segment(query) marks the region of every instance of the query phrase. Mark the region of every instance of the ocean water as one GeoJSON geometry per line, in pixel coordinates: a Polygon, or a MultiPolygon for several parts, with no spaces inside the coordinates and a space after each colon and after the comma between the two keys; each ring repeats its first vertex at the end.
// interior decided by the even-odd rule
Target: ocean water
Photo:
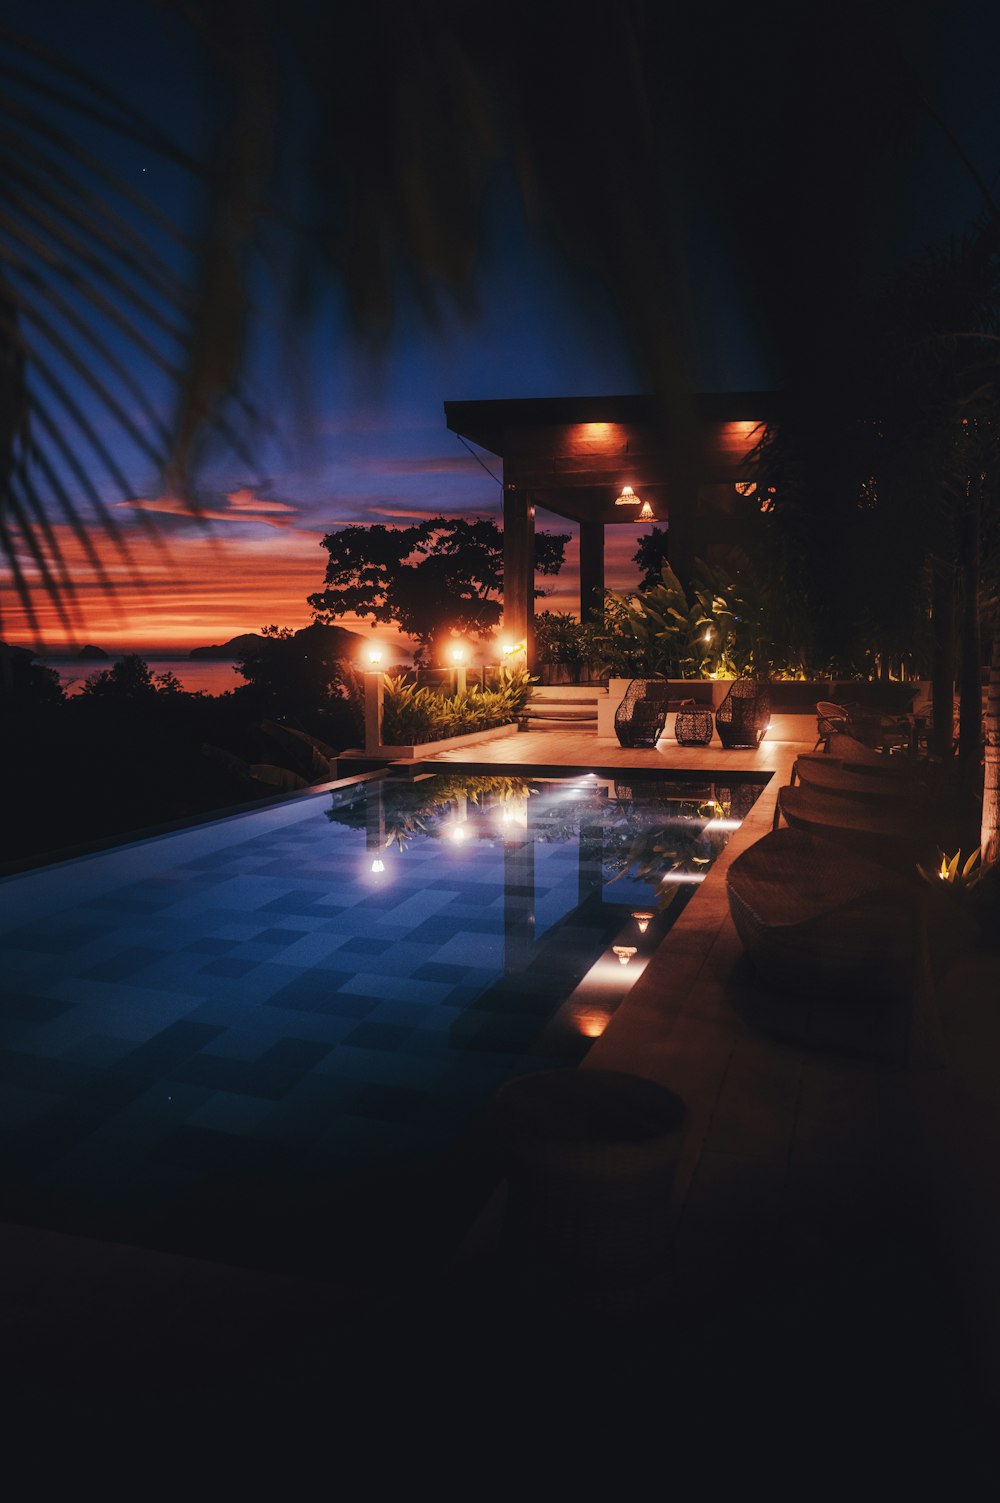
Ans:
{"type": "MultiPolygon", "coordinates": [[[[187,692],[202,692],[217,695],[242,685],[245,681],[235,670],[234,660],[192,660],[185,657],[139,653],[154,674],[173,673],[187,692]]],[[[57,672],[67,693],[77,693],[87,678],[120,662],[120,656],[109,655],[105,660],[81,660],[74,656],[52,656],[37,660],[57,672]]]]}

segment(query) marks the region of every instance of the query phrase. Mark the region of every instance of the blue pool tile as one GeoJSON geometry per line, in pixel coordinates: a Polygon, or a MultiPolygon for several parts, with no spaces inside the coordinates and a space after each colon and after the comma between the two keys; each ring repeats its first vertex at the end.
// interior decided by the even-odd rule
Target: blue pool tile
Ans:
{"type": "Polygon", "coordinates": [[[369,1019],[356,1026],[344,1039],[344,1043],[351,1046],[375,1049],[381,1051],[395,1051],[401,1048],[413,1031],[412,1027],[369,1019]]]}
{"type": "MultiPolygon", "coordinates": [[[[600,892],[601,862],[591,857],[612,802],[591,791],[589,805],[546,789],[532,806],[532,827],[545,835],[518,852],[515,884],[503,891],[505,852],[490,825],[493,813],[469,803],[469,839],[463,847],[418,834],[402,853],[389,849],[383,878],[372,877],[364,827],[367,800],[420,797],[420,789],[386,783],[357,790],[353,829],[326,819],[330,795],[297,800],[77,865],[77,894],[62,882],[58,907],[11,926],[0,984],[0,1214],[48,1217],[88,1233],[141,1241],[163,1235],[171,1249],[253,1263],[260,1246],[269,1266],[334,1274],[344,1237],[333,1240],[322,1208],[377,1166],[379,1175],[440,1163],[506,1077],[555,1063],[576,1063],[588,1042],[548,1021],[577,979],[606,948],[627,904],[649,903],[649,888],[626,880],[604,888],[608,917],[592,905],[578,912],[581,894],[600,892]],[[121,862],[117,881],[90,883],[91,862],[121,862]],[[506,929],[525,968],[505,977],[506,929]]],[[[608,824],[621,851],[621,810],[608,824]]],[[[609,854],[605,882],[622,868],[609,854]]],[[[387,1203],[387,1226],[399,1214],[387,1203]]]]}
{"type": "Polygon", "coordinates": [[[205,976],[242,977],[255,968],[258,963],[256,959],[244,959],[237,953],[217,958],[200,967],[200,973],[205,976]]]}

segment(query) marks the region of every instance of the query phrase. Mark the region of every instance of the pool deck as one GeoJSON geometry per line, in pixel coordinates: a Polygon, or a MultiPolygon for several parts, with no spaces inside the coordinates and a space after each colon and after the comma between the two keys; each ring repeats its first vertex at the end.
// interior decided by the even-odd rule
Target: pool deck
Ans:
{"type": "Polygon", "coordinates": [[[724,873],[732,860],[770,828],[777,794],[803,744],[767,741],[757,752],[684,749],[663,741],[655,751],[629,751],[591,735],[546,732],[515,735],[436,756],[434,762],[497,766],[734,771],[771,774],[770,782],[587,1056],[583,1067],[622,1070],[665,1084],[684,1100],[687,1116],[672,1195],[672,1247],[662,1281],[648,1291],[598,1290],[592,1302],[566,1304],[512,1259],[503,1232],[503,1196],[495,1197],[438,1290],[407,1289],[403,1230],[400,1279],[377,1310],[359,1308],[352,1292],[10,1226],[0,1229],[8,1312],[5,1349],[22,1398],[68,1403],[86,1417],[116,1411],[244,1401],[251,1388],[263,1404],[293,1392],[298,1406],[345,1402],[345,1379],[379,1384],[383,1403],[421,1412],[420,1380],[431,1347],[460,1375],[448,1391],[449,1413],[473,1423],[474,1399],[506,1404],[512,1393],[585,1426],[591,1412],[617,1433],[644,1422],[763,1444],[770,1430],[785,1445],[825,1448],[847,1466],[878,1446],[882,1466],[912,1463],[915,1476],[958,1460],[978,1480],[986,1427],[1000,1394],[1000,996],[995,958],[967,955],[939,988],[936,1007],[919,1011],[903,1061],[784,1043],[743,1021],[744,1002],[759,994],[729,916],[724,873]],[[93,1382],[93,1353],[100,1340],[104,1386],[93,1382]]]}

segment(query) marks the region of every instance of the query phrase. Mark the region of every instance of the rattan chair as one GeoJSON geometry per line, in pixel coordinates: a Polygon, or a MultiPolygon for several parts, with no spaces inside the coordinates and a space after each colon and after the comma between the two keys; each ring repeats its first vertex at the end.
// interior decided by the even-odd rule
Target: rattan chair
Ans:
{"type": "Polygon", "coordinates": [[[669,684],[663,679],[636,679],[631,682],[615,714],[615,730],[620,746],[628,748],[653,748],[664,732],[669,708],[669,684]]]}
{"type": "Polygon", "coordinates": [[[817,740],[815,744],[814,752],[822,745],[824,752],[829,752],[831,737],[839,731],[846,730],[849,716],[846,708],[833,702],[819,700],[815,705],[817,718],[817,740]]]}
{"type": "Polygon", "coordinates": [[[735,680],[716,713],[716,728],[724,749],[757,748],[768,726],[770,718],[770,703],[767,685],[753,678],[743,678],[735,680]]]}

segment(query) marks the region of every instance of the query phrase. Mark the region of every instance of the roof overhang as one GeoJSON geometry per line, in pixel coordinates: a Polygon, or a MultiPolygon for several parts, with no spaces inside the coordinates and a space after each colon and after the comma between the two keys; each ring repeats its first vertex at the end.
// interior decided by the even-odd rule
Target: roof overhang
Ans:
{"type": "Polygon", "coordinates": [[[650,396],[515,399],[445,402],[446,423],[453,432],[504,459],[504,486],[526,490],[537,504],[569,520],[636,524],[639,508],[615,506],[615,497],[629,484],[642,501],[649,501],[655,518],[665,516],[671,499],[701,486],[733,483],[748,475],[748,455],[761,436],[764,424],[776,415],[781,398],[774,392],[693,394],[671,408],[650,396]]]}

